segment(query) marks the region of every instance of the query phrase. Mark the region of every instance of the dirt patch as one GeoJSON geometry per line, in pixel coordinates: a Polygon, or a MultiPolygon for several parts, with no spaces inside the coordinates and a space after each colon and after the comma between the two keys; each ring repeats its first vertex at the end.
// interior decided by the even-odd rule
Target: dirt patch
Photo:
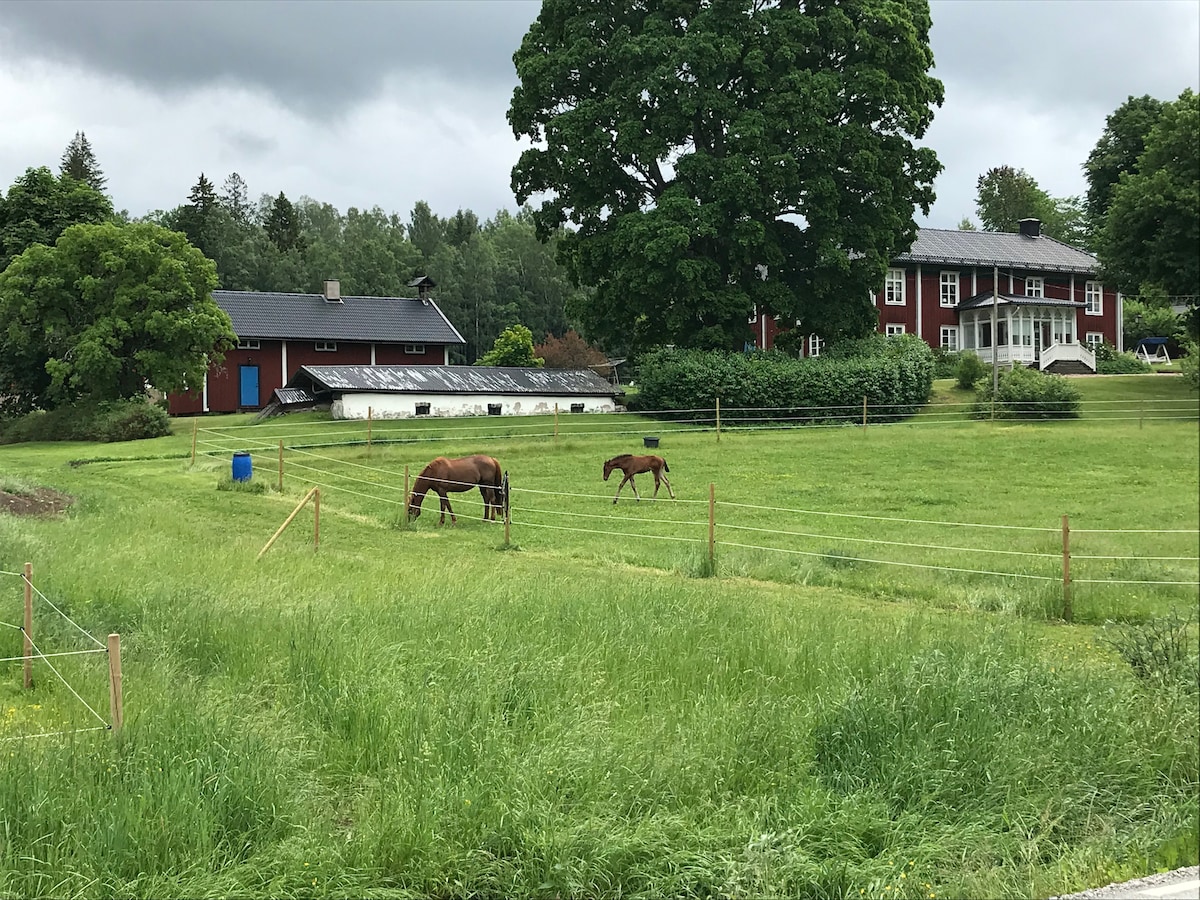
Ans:
{"type": "Polygon", "coordinates": [[[0,490],[0,512],[6,512],[12,515],[45,518],[62,514],[73,502],[74,498],[48,488],[37,488],[30,492],[15,494],[0,490]]]}

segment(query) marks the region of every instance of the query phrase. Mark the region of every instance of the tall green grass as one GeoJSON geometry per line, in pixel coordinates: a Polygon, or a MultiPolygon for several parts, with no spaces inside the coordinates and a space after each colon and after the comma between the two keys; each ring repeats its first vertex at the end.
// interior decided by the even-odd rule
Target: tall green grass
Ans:
{"type": "MultiPolygon", "coordinates": [[[[322,449],[325,461],[288,453],[284,492],[221,491],[229,456],[68,465],[92,446],[0,448],[0,476],[55,487],[79,498],[69,517],[51,522],[0,517],[0,571],[34,561],[36,585],[93,635],[123,634],[126,729],[0,743],[0,896],[754,897],[1041,896],[1197,860],[1200,717],[1195,692],[1141,680],[1093,625],[1056,623],[1056,596],[1019,581],[847,562],[841,556],[935,552],[850,543],[848,536],[952,544],[976,539],[970,530],[816,516],[798,527],[793,513],[725,506],[728,522],[833,535],[787,545],[820,554],[805,558],[718,546],[715,573],[707,569],[707,483],[718,485],[718,500],[791,509],[1055,527],[1064,511],[1079,528],[1196,528],[1196,431],[1176,423],[1085,423],[830,429],[762,435],[667,434],[661,443],[680,502],[613,504],[599,464],[632,440],[610,435],[516,440],[322,449]],[[497,454],[525,495],[514,493],[513,549],[501,553],[501,529],[482,523],[480,495],[452,495],[460,526],[439,528],[423,515],[407,532],[394,528],[404,466],[476,449],[497,454]],[[254,557],[315,478],[323,481],[321,549],[314,554],[307,510],[260,561],[254,557]],[[538,520],[589,531],[525,528],[538,520]]],[[[34,692],[22,691],[18,662],[0,683],[0,738],[95,724],[68,689],[39,662],[34,692]]],[[[1103,591],[1077,586],[1076,622],[1155,617],[1188,595],[1144,586],[1103,591]]],[[[85,701],[108,713],[103,655],[54,661],[85,701]]],[[[38,603],[34,631],[46,652],[80,647],[79,632],[38,603]]],[[[0,622],[19,622],[21,581],[0,575],[0,622]]],[[[179,451],[191,438],[182,428],[175,437],[143,444],[138,456],[179,451]]],[[[1102,552],[1137,537],[1088,533],[1077,545],[1102,552]]],[[[0,627],[0,656],[20,655],[20,632],[0,627]]],[[[1022,547],[1055,552],[1059,535],[1036,531],[1022,547]]],[[[255,479],[274,483],[273,456],[255,456],[255,479]]],[[[1167,556],[1162,538],[1141,538],[1141,553],[1167,556]]]]}

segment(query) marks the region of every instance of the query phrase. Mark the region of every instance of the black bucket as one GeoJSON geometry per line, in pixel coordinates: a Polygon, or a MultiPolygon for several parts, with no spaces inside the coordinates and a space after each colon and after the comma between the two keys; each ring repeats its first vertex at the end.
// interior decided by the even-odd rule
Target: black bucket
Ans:
{"type": "Polygon", "coordinates": [[[658,448],[659,444],[659,437],[655,436],[643,436],[644,447],[649,448],[658,448]]]}

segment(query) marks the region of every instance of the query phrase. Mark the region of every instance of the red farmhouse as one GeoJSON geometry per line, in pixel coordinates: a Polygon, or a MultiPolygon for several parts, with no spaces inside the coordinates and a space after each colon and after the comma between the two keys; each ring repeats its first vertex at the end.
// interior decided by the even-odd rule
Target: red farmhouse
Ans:
{"type": "MultiPolygon", "coordinates": [[[[990,363],[993,355],[993,316],[995,320],[995,351],[999,365],[1022,365],[1067,372],[1095,371],[1094,346],[1102,341],[1122,347],[1122,295],[1098,281],[1099,263],[1093,255],[1041,234],[1039,220],[1025,219],[1016,233],[921,229],[910,251],[897,256],[888,270],[883,288],[873,299],[879,313],[878,331],[890,335],[915,333],[932,346],[952,351],[974,352],[990,363]]],[[[751,318],[756,347],[769,349],[783,329],[777,321],[758,315],[751,318]]],[[[815,333],[804,340],[805,355],[819,355],[823,341],[815,333]]]]}
{"type": "Polygon", "coordinates": [[[213,300],[229,314],[238,340],[237,348],[227,352],[222,365],[211,368],[201,389],[169,397],[169,412],[173,415],[260,409],[271,401],[275,389],[283,387],[302,366],[357,365],[448,365],[450,346],[466,342],[428,294],[434,282],[425,277],[411,282],[419,291],[418,298],[401,298],[341,296],[338,281],[326,281],[323,294],[298,294],[263,292],[213,291],[213,300]]]}

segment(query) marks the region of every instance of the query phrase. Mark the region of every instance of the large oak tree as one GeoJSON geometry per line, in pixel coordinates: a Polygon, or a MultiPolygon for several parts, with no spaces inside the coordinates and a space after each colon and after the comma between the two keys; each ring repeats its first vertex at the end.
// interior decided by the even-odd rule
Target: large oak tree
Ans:
{"type": "Polygon", "coordinates": [[[67,227],[52,248],[38,243],[24,251],[0,275],[0,381],[6,409],[12,413],[76,402],[122,399],[140,395],[148,384],[167,392],[201,384],[210,362],[218,361],[235,339],[228,315],[210,298],[217,281],[214,265],[181,234],[146,222],[127,225],[106,224],[67,227]]]}
{"type": "Polygon", "coordinates": [[[595,298],[582,313],[590,336],[634,347],[667,341],[682,345],[740,347],[754,304],[829,337],[868,332],[877,319],[869,295],[881,285],[889,259],[915,238],[914,207],[928,212],[939,164],[932,149],[915,147],[943,98],[942,84],[931,76],[930,17],[927,0],[546,0],[514,58],[520,82],[511,101],[509,120],[517,137],[533,141],[512,171],[517,200],[545,197],[534,214],[541,236],[567,225],[559,255],[578,282],[596,286],[595,298]]]}

